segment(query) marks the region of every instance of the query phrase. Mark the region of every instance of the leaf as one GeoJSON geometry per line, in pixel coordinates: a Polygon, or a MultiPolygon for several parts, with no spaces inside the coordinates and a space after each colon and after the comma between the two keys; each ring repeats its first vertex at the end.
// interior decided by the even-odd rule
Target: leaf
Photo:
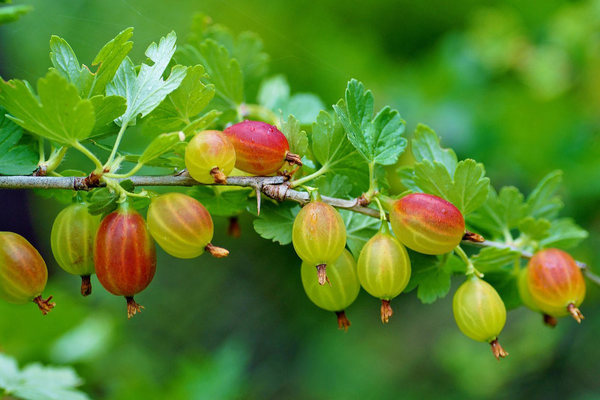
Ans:
{"type": "Polygon", "coordinates": [[[23,136],[23,129],[6,117],[4,109],[0,108],[0,175],[27,175],[33,172],[37,168],[38,160],[38,155],[32,145],[24,144],[21,140],[23,136]]]}
{"type": "Polygon", "coordinates": [[[0,25],[18,20],[22,16],[28,13],[33,10],[33,7],[26,5],[11,5],[5,6],[0,8],[0,25]]]}
{"type": "Polygon", "coordinates": [[[589,236],[588,232],[580,227],[570,218],[563,218],[552,221],[549,231],[549,236],[541,240],[539,244],[541,248],[555,247],[563,249],[569,249],[575,247],[583,240],[589,236]]]}
{"type": "Polygon", "coordinates": [[[488,247],[482,249],[479,253],[471,257],[471,259],[476,269],[485,274],[491,271],[498,270],[507,265],[513,266],[515,261],[520,258],[520,253],[514,251],[509,248],[500,249],[492,247],[488,247]]]}
{"type": "MultiPolygon", "coordinates": [[[[118,206],[119,194],[116,193],[107,188],[97,188],[88,193],[87,197],[88,207],[88,212],[92,215],[100,215],[105,216],[116,210],[118,206]]],[[[132,207],[137,210],[144,210],[149,204],[150,200],[147,198],[133,198],[129,197],[127,200],[132,207]]],[[[134,190],[134,186],[130,179],[120,182],[120,186],[124,188],[126,191],[133,192],[134,190]]]]}
{"type": "Polygon", "coordinates": [[[551,219],[555,218],[560,210],[563,206],[561,199],[555,195],[562,182],[562,171],[556,170],[545,176],[527,198],[528,214],[535,218],[542,218],[551,219]]]}
{"type": "Polygon", "coordinates": [[[511,310],[519,307],[522,303],[518,290],[518,281],[516,276],[513,272],[512,267],[499,270],[487,273],[483,278],[494,287],[502,299],[507,310],[511,310]]]}
{"type": "Polygon", "coordinates": [[[297,93],[292,96],[284,103],[281,106],[281,111],[283,115],[294,115],[299,120],[302,125],[308,125],[315,121],[320,112],[326,107],[318,96],[310,93],[297,93]]]}
{"type": "Polygon", "coordinates": [[[113,39],[104,45],[95,58],[92,63],[93,66],[98,66],[94,78],[95,79],[91,95],[104,94],[106,87],[113,79],[119,67],[133,46],[133,42],[128,40],[133,36],[133,28],[131,27],[122,31],[113,39]]]}
{"type": "Polygon", "coordinates": [[[112,122],[122,115],[125,111],[127,107],[125,98],[118,96],[106,96],[98,95],[90,98],[94,108],[96,120],[91,136],[94,137],[105,134],[115,128],[117,126],[112,122]]]}
{"type": "Polygon", "coordinates": [[[288,141],[290,149],[290,152],[302,156],[306,154],[308,149],[308,139],[307,135],[305,131],[301,129],[300,123],[293,115],[289,115],[287,121],[283,121],[281,125],[281,132],[284,134],[288,141]]]}
{"type": "Polygon", "coordinates": [[[468,217],[468,222],[480,229],[496,237],[505,236],[511,229],[516,228],[521,220],[525,215],[527,210],[527,206],[524,202],[524,197],[517,188],[511,186],[502,188],[499,195],[490,187],[488,198],[481,208],[468,217]]]}
{"type": "Polygon", "coordinates": [[[94,76],[88,68],[80,65],[76,55],[70,45],[62,38],[52,34],[50,42],[50,59],[55,69],[64,77],[77,88],[80,96],[86,98],[94,79],[94,76]]]}
{"type": "Polygon", "coordinates": [[[380,222],[379,219],[345,210],[339,210],[346,227],[347,241],[347,245],[355,258],[358,258],[364,245],[370,238],[376,234],[380,226],[380,222]]]}
{"type": "Polygon", "coordinates": [[[416,161],[421,162],[428,160],[432,162],[436,161],[443,165],[444,165],[450,176],[454,176],[457,164],[457,157],[455,153],[452,149],[444,149],[440,146],[440,142],[439,138],[433,130],[427,126],[422,124],[418,124],[415,130],[413,138],[411,142],[411,149],[416,161]]]}
{"type": "Polygon", "coordinates": [[[189,190],[188,194],[199,201],[210,211],[211,215],[226,217],[234,216],[239,214],[245,210],[248,204],[248,199],[251,189],[245,188],[223,188],[198,185],[189,190]],[[221,189],[233,189],[231,190],[219,190],[221,189]]]}
{"type": "Polygon", "coordinates": [[[257,98],[259,104],[274,111],[277,111],[282,108],[285,103],[289,100],[290,94],[290,88],[286,78],[282,75],[276,75],[263,81],[259,89],[257,98]]]}
{"type": "Polygon", "coordinates": [[[0,79],[0,105],[4,106],[10,114],[10,118],[27,130],[57,143],[71,145],[76,141],[85,139],[90,135],[95,123],[95,116],[93,104],[90,100],[80,98],[75,87],[55,71],[49,71],[45,77],[38,80],[38,90],[39,100],[32,92],[29,86],[24,81],[14,80],[6,82],[0,79]]]}
{"type": "Polygon", "coordinates": [[[347,134],[350,141],[363,157],[370,163],[385,165],[390,165],[395,163],[407,144],[406,139],[402,137],[406,125],[397,111],[385,107],[373,118],[373,106],[374,100],[371,91],[366,91],[363,84],[354,79],[349,82],[345,92],[345,99],[340,100],[337,104],[333,106],[347,134]]]}
{"type": "Polygon", "coordinates": [[[519,231],[523,234],[532,239],[536,241],[542,240],[548,236],[551,225],[550,221],[543,219],[536,219],[530,216],[528,216],[520,221],[518,227],[519,231]]]}
{"type": "MultiPolygon", "coordinates": [[[[291,203],[282,203],[277,205],[271,202],[262,202],[260,215],[253,221],[253,225],[256,232],[262,237],[284,245],[291,243],[292,239],[292,229],[294,220],[300,209],[299,205],[291,203]]],[[[248,209],[249,211],[256,215],[256,207],[248,209]]]]}
{"type": "Polygon", "coordinates": [[[170,62],[176,48],[176,34],[172,32],[160,40],[158,44],[153,43],[147,48],[145,55],[152,61],[153,65],[142,64],[137,75],[135,68],[128,56],[123,60],[112,82],[107,85],[106,90],[108,95],[118,95],[127,99],[127,110],[118,120],[121,125],[134,125],[138,116],[144,117],[157,107],[165,98],[179,86],[186,74],[186,67],[179,65],[173,66],[170,75],[165,81],[162,76],[170,62]]]}
{"type": "Polygon", "coordinates": [[[349,141],[339,120],[335,115],[331,115],[325,111],[321,111],[312,127],[312,151],[317,161],[333,175],[342,175],[347,176],[354,188],[354,194],[360,195],[369,184],[368,167],[365,161],[349,141]]]}
{"type": "Polygon", "coordinates": [[[210,38],[200,44],[197,48],[191,45],[183,45],[178,53],[178,59],[187,64],[201,64],[205,67],[209,77],[209,81],[215,85],[216,95],[224,103],[226,108],[237,108],[243,101],[243,78],[241,68],[239,63],[236,59],[232,58],[226,48],[210,38]]]}
{"type": "Polygon", "coordinates": [[[409,292],[417,288],[417,297],[425,304],[430,304],[434,302],[439,298],[445,297],[448,293],[450,289],[452,272],[447,266],[447,260],[455,256],[446,257],[440,256],[431,256],[425,255],[408,250],[411,261],[411,278],[404,292],[409,292]]]}
{"type": "Polygon", "coordinates": [[[37,363],[28,365],[20,372],[18,366],[15,360],[5,355],[0,354],[0,388],[3,394],[12,397],[17,397],[30,400],[88,400],[89,398],[86,394],[76,389],[76,387],[81,385],[82,381],[73,369],[69,367],[61,367],[43,366],[37,363]]]}
{"type": "Polygon", "coordinates": [[[319,188],[319,194],[332,197],[343,198],[348,196],[352,190],[352,184],[347,176],[341,175],[329,175],[327,176],[323,175],[314,180],[315,186],[319,188]]]}
{"type": "Polygon", "coordinates": [[[151,142],[140,157],[137,163],[145,164],[157,158],[173,149],[181,140],[180,136],[180,132],[172,132],[168,133],[162,134],[154,138],[151,142]]]}

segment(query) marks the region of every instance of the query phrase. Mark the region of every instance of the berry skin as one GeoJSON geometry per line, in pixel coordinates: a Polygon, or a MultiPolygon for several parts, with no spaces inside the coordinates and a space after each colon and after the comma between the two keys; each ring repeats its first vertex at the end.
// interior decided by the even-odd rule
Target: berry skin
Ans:
{"type": "Polygon", "coordinates": [[[128,317],[129,319],[143,308],[134,301],[133,296],[144,290],[153,279],[156,268],[156,256],[154,243],[146,227],[146,223],[141,215],[124,203],[119,209],[106,216],[102,221],[96,236],[94,256],[97,277],[104,288],[112,294],[126,297],[128,317]]]}
{"type": "MultiPolygon", "coordinates": [[[[533,311],[541,313],[541,311],[536,304],[532,298],[529,289],[527,279],[528,281],[528,269],[527,267],[520,270],[518,278],[518,292],[523,304],[528,308],[533,311]]],[[[545,313],[543,313],[543,321],[547,326],[554,327],[557,325],[557,319],[545,313]]]]}
{"type": "Polygon", "coordinates": [[[186,259],[198,257],[206,250],[215,256],[226,256],[230,252],[209,244],[213,237],[214,229],[212,218],[204,206],[194,198],[180,193],[169,193],[153,199],[149,207],[147,217],[149,231],[152,236],[165,252],[175,257],[186,259]]]}
{"type": "Polygon", "coordinates": [[[506,309],[502,300],[494,288],[489,284],[483,280],[473,275],[469,277],[457,290],[453,299],[453,311],[456,322],[460,330],[467,336],[473,340],[490,343],[494,355],[498,360],[508,355],[498,342],[498,336],[504,327],[506,320],[506,309]]]}
{"type": "Polygon", "coordinates": [[[224,132],[235,148],[236,156],[236,168],[250,173],[256,175],[268,175],[277,172],[283,165],[285,161],[296,164],[301,166],[302,164],[299,156],[289,152],[289,145],[286,136],[274,126],[263,122],[246,120],[226,128],[224,132]]]}
{"type": "Polygon", "coordinates": [[[17,304],[25,304],[32,301],[36,303],[44,316],[56,305],[51,301],[52,296],[45,300],[41,297],[46,285],[48,274],[46,264],[37,250],[24,238],[16,233],[8,232],[0,232],[0,298],[10,303],[17,304]]]}
{"type": "Polygon", "coordinates": [[[363,288],[371,295],[382,300],[381,313],[382,323],[388,323],[393,311],[390,305],[390,301],[401,293],[408,284],[411,273],[411,263],[405,247],[395,238],[387,232],[387,222],[384,222],[384,229],[372,237],[363,247],[358,260],[358,278],[363,288]]]}
{"type": "Polygon", "coordinates": [[[62,269],[71,274],[81,276],[82,281],[81,288],[81,292],[84,297],[92,293],[92,289],[90,281],[90,276],[95,273],[93,253],[94,247],[94,241],[100,222],[100,217],[89,215],[86,204],[78,203],[69,206],[61,211],[56,218],[53,225],[51,233],[51,243],[52,251],[57,262],[62,269]]]}
{"type": "Polygon", "coordinates": [[[398,239],[407,247],[420,253],[431,255],[438,255],[450,252],[460,243],[465,232],[465,223],[463,215],[454,205],[443,199],[429,194],[415,193],[406,196],[394,202],[389,214],[392,228],[398,239]]]}
{"type": "Polygon", "coordinates": [[[331,285],[319,285],[314,278],[314,266],[305,262],[302,263],[301,272],[302,283],[305,291],[310,300],[319,307],[328,311],[335,312],[338,318],[338,325],[339,329],[347,330],[350,325],[344,310],[354,302],[358,295],[360,290],[360,284],[358,280],[355,260],[349,251],[344,249],[340,257],[335,261],[328,265],[328,275],[331,285]]]}
{"type": "Polygon", "coordinates": [[[236,162],[236,154],[233,146],[222,132],[214,130],[208,130],[197,133],[188,144],[185,153],[185,164],[190,176],[198,182],[208,184],[213,183],[226,184],[226,176],[230,174],[236,162]]]}
{"type": "Polygon", "coordinates": [[[328,281],[326,271],[326,265],[336,260],[342,253],[346,244],[346,231],[344,223],[339,213],[331,206],[320,201],[312,201],[303,207],[296,217],[293,225],[292,238],[292,242],[295,250],[298,255],[303,261],[317,268],[319,284],[323,285],[328,281]]]}
{"type": "Polygon", "coordinates": [[[533,301],[541,311],[553,317],[562,317],[570,314],[577,322],[581,322],[583,316],[578,308],[584,299],[586,291],[585,281],[579,268],[572,257],[567,253],[558,249],[548,249],[537,252],[530,260],[528,266],[527,285],[533,301]]]}

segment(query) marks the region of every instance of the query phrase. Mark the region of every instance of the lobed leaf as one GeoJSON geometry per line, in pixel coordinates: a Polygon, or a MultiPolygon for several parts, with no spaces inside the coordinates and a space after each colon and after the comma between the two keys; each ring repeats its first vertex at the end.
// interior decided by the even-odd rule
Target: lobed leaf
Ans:
{"type": "Polygon", "coordinates": [[[339,210],[346,226],[347,242],[348,247],[357,260],[363,247],[369,239],[377,233],[381,223],[378,219],[346,210],[339,210]]]}
{"type": "Polygon", "coordinates": [[[248,198],[252,190],[247,188],[224,188],[198,185],[189,190],[188,194],[202,203],[209,211],[212,215],[226,217],[238,215],[245,210],[248,204],[248,198]]]}
{"type": "Polygon", "coordinates": [[[38,160],[38,155],[34,147],[32,142],[28,144],[23,141],[23,129],[8,118],[6,117],[4,109],[0,108],[0,175],[26,175],[30,174],[37,168],[38,160]]]}
{"type": "Polygon", "coordinates": [[[291,153],[294,153],[302,156],[306,154],[308,149],[308,139],[307,135],[305,131],[301,129],[300,123],[293,115],[289,115],[287,121],[282,121],[281,126],[281,132],[284,134],[288,141],[291,153]]]}
{"type": "MultiPolygon", "coordinates": [[[[253,221],[253,225],[256,232],[262,237],[284,245],[291,243],[292,239],[292,229],[295,218],[300,209],[300,205],[289,203],[275,204],[271,202],[262,202],[260,215],[253,221]]],[[[248,208],[248,211],[256,215],[256,206],[248,208]]]]}
{"type": "Polygon", "coordinates": [[[440,140],[436,133],[429,127],[423,124],[418,124],[415,130],[411,144],[411,150],[417,162],[422,162],[426,160],[433,162],[438,162],[444,166],[450,176],[454,176],[457,165],[457,157],[455,153],[452,149],[445,149],[440,146],[440,140]]]}
{"type": "Polygon", "coordinates": [[[491,271],[497,270],[508,265],[513,266],[516,260],[520,260],[520,253],[512,250],[509,248],[505,248],[501,249],[492,247],[488,247],[482,249],[479,253],[471,257],[471,259],[476,269],[485,274],[491,271]]]}

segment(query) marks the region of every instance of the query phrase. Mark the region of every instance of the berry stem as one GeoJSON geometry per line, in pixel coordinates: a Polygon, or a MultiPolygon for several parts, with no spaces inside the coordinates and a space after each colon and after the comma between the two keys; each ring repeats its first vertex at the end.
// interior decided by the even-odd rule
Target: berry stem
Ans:
{"type": "Polygon", "coordinates": [[[214,178],[214,182],[218,184],[223,184],[223,185],[227,184],[227,176],[218,168],[220,167],[215,167],[210,171],[210,175],[214,178]]]}
{"type": "Polygon", "coordinates": [[[134,298],[132,297],[126,296],[127,306],[127,311],[128,319],[131,319],[136,313],[141,312],[144,308],[143,306],[135,302],[134,298]]]}
{"type": "Polygon", "coordinates": [[[574,319],[579,323],[581,323],[584,318],[584,317],[580,310],[572,303],[570,303],[567,307],[568,312],[569,312],[574,319]]]}
{"type": "Polygon", "coordinates": [[[290,183],[290,188],[293,188],[304,184],[328,172],[330,170],[329,169],[326,163],[318,170],[311,174],[307,175],[295,180],[290,183]]]}
{"type": "Polygon", "coordinates": [[[214,257],[219,258],[227,257],[229,255],[229,251],[227,249],[220,247],[214,246],[213,244],[209,243],[209,244],[205,246],[205,251],[206,251],[214,257]]]}
{"type": "Polygon", "coordinates": [[[337,317],[338,329],[342,330],[347,331],[351,324],[346,315],[344,310],[340,311],[335,312],[335,313],[337,317]]]}
{"type": "Polygon", "coordinates": [[[510,354],[504,350],[496,338],[494,340],[490,342],[491,347],[493,355],[499,362],[500,358],[506,357],[510,354]]]}
{"type": "Polygon", "coordinates": [[[81,292],[82,296],[89,296],[92,292],[92,287],[91,282],[90,275],[82,275],[81,278],[82,282],[81,283],[81,292]]]}
{"type": "Polygon", "coordinates": [[[465,264],[466,266],[466,271],[465,273],[467,276],[474,275],[480,278],[482,278],[484,275],[476,269],[470,259],[464,251],[459,244],[454,250],[455,254],[457,254],[465,264]]]}
{"type": "Polygon", "coordinates": [[[286,155],[285,160],[291,164],[296,164],[294,165],[302,166],[303,164],[299,155],[292,153],[288,152],[286,155]]]}
{"type": "Polygon", "coordinates": [[[327,275],[326,270],[326,264],[320,264],[316,266],[319,284],[322,286],[326,283],[328,283],[331,287],[331,284],[327,275]]]}
{"type": "Polygon", "coordinates": [[[543,316],[543,323],[548,326],[553,328],[556,326],[558,322],[556,318],[544,313],[543,316]]]}
{"type": "Polygon", "coordinates": [[[49,298],[44,300],[41,295],[40,295],[33,299],[33,301],[38,307],[41,311],[43,315],[45,315],[49,312],[55,307],[55,303],[51,301],[53,297],[54,296],[49,296],[49,298]]]}
{"type": "Polygon", "coordinates": [[[389,323],[389,319],[393,314],[393,310],[390,304],[390,300],[381,299],[381,320],[383,324],[389,323]]]}
{"type": "Polygon", "coordinates": [[[126,129],[128,124],[128,122],[123,122],[119,131],[113,147],[110,155],[109,158],[105,164],[103,168],[103,169],[107,169],[108,167],[108,171],[110,171],[112,162],[114,161],[117,152],[126,129]]]}

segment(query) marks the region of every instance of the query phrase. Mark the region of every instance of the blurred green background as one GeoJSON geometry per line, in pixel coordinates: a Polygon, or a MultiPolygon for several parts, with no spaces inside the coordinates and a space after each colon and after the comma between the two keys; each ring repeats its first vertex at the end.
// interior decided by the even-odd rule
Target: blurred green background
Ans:
{"type": "MultiPolygon", "coordinates": [[[[242,217],[242,238],[226,237],[226,221],[217,219],[215,242],[232,250],[230,258],[218,260],[204,256],[192,262],[174,259],[159,251],[159,268],[153,284],[137,298],[147,309],[130,321],[126,321],[124,300],[104,293],[96,279],[94,296],[80,299],[77,279],[60,272],[50,253],[49,230],[60,207],[31,193],[3,192],[1,229],[23,233],[36,244],[49,263],[52,276],[46,293],[53,293],[59,306],[45,318],[35,308],[0,304],[0,349],[23,363],[34,361],[74,366],[85,382],[83,388],[93,399],[464,399],[469,398],[600,399],[599,290],[591,286],[582,310],[587,318],[581,326],[564,318],[554,330],[542,326],[540,316],[522,308],[510,313],[501,339],[510,356],[498,364],[486,345],[469,340],[458,331],[451,313],[451,295],[432,305],[422,305],[411,292],[395,300],[395,314],[388,327],[379,323],[379,302],[363,292],[347,313],[353,324],[347,334],[336,329],[335,317],[313,306],[304,294],[300,279],[300,263],[290,246],[282,247],[257,237],[248,216],[242,217]]],[[[329,105],[341,97],[347,81],[354,76],[372,89],[379,105],[390,104],[398,109],[411,130],[419,121],[428,124],[462,157],[472,157],[484,163],[495,187],[513,183],[527,194],[541,177],[553,169],[564,169],[564,212],[590,231],[590,238],[574,252],[576,257],[595,266],[600,259],[600,1],[512,0],[500,2],[467,0],[415,2],[406,0],[338,1],[209,0],[199,1],[118,0],[114,1],[38,0],[15,2],[34,5],[35,10],[17,22],[0,27],[0,75],[34,80],[49,67],[48,44],[51,33],[65,37],[83,62],[88,64],[99,47],[127,26],[135,27],[133,57],[141,61],[145,47],[174,28],[182,41],[189,29],[193,13],[202,12],[237,32],[248,30],[259,33],[271,58],[270,72],[286,74],[294,92],[315,92],[329,105]]]]}

